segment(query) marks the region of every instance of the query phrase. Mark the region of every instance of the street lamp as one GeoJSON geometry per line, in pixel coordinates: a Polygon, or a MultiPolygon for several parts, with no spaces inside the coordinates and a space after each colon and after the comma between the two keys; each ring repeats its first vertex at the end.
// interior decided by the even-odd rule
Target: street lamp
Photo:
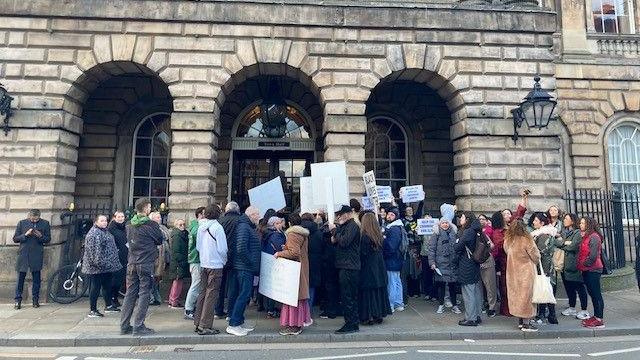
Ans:
{"type": "Polygon", "coordinates": [[[546,128],[550,121],[558,119],[552,116],[557,103],[550,94],[541,88],[539,76],[534,76],[534,86],[532,91],[530,91],[518,107],[511,110],[513,116],[514,132],[512,139],[516,142],[519,138],[518,129],[524,121],[529,128],[535,128],[539,129],[546,128]]]}
{"type": "Polygon", "coordinates": [[[6,137],[10,129],[9,124],[9,119],[12,114],[11,109],[11,103],[13,99],[8,93],[8,91],[4,88],[2,84],[0,84],[0,116],[4,116],[3,123],[3,130],[6,137]]]}

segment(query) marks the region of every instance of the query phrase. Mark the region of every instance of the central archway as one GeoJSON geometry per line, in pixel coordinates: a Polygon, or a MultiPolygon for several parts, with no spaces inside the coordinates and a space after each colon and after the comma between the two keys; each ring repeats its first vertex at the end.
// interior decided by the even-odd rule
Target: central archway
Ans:
{"type": "Polygon", "coordinates": [[[222,203],[233,200],[238,202],[243,208],[249,205],[247,190],[279,176],[282,182],[287,203],[286,211],[293,211],[299,204],[299,177],[310,175],[310,164],[322,160],[323,147],[322,132],[323,114],[319,99],[319,91],[309,77],[296,68],[281,64],[258,64],[245,68],[233,75],[223,89],[225,93],[225,101],[221,109],[221,135],[218,150],[219,165],[216,201],[222,203]]]}

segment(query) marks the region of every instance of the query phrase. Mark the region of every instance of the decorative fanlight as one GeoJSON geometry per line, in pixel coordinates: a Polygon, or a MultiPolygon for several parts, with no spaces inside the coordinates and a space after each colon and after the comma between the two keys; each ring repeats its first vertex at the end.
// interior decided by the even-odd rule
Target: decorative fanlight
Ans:
{"type": "Polygon", "coordinates": [[[287,112],[287,105],[282,95],[281,89],[278,83],[277,79],[270,79],[268,95],[260,106],[262,123],[263,123],[263,132],[266,137],[271,138],[283,138],[286,134],[287,126],[286,122],[287,112]]]}

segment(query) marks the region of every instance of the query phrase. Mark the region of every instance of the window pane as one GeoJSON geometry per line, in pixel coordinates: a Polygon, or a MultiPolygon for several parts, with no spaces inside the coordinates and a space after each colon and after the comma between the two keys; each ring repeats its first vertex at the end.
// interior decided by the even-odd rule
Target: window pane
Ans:
{"type": "Polygon", "coordinates": [[[405,143],[403,142],[391,142],[390,147],[390,158],[393,159],[405,159],[405,143]]]}
{"type": "Polygon", "coordinates": [[[149,180],[147,179],[141,178],[138,178],[134,179],[134,187],[133,192],[135,197],[145,197],[149,195],[149,180]]]}
{"type": "Polygon", "coordinates": [[[387,137],[383,135],[379,135],[376,137],[375,144],[375,153],[376,151],[375,157],[378,159],[385,159],[389,158],[389,142],[387,137]]]}
{"type": "Polygon", "coordinates": [[[136,157],[135,159],[134,172],[134,176],[149,176],[150,164],[150,159],[148,158],[144,158],[136,157]]]}
{"type": "Polygon", "coordinates": [[[168,165],[167,167],[168,160],[165,158],[155,158],[153,159],[151,175],[153,177],[165,177],[169,174],[167,172],[168,168],[168,165]]]}
{"type": "Polygon", "coordinates": [[[138,137],[150,137],[154,134],[155,130],[155,127],[153,123],[150,119],[147,119],[139,128],[137,134],[138,137]]]}
{"type": "Polygon", "coordinates": [[[406,183],[405,181],[392,181],[391,183],[392,191],[394,194],[395,195],[399,194],[399,189],[407,184],[406,183]]]}
{"type": "Polygon", "coordinates": [[[375,173],[376,179],[388,179],[390,178],[390,174],[389,163],[388,161],[376,161],[376,169],[375,173]]]}
{"type": "Polygon", "coordinates": [[[374,170],[374,165],[373,161],[371,161],[367,160],[369,161],[365,161],[365,172],[367,172],[373,170],[374,170]]]}
{"type": "Polygon", "coordinates": [[[164,198],[166,196],[167,192],[167,186],[168,180],[164,179],[155,179],[151,180],[151,192],[150,196],[153,197],[160,197],[164,198]]]}
{"type": "Polygon", "coordinates": [[[391,178],[396,179],[405,179],[406,177],[406,164],[404,161],[398,162],[399,161],[395,161],[391,163],[392,169],[391,178]]]}
{"type": "Polygon", "coordinates": [[[136,144],[136,155],[148,156],[151,155],[151,140],[149,139],[137,139],[136,144]]]}
{"type": "Polygon", "coordinates": [[[388,133],[388,136],[393,140],[397,140],[404,141],[404,135],[402,131],[398,125],[392,124],[390,129],[388,133]]]}

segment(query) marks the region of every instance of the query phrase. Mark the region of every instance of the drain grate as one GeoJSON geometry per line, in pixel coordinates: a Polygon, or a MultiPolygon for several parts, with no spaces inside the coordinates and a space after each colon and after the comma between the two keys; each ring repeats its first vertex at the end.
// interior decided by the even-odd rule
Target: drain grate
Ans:
{"type": "Polygon", "coordinates": [[[194,350],[194,348],[186,347],[176,347],[175,349],[174,347],[174,352],[193,352],[194,350]]]}
{"type": "Polygon", "coordinates": [[[129,353],[135,354],[144,353],[150,353],[154,352],[157,348],[157,346],[148,345],[146,346],[139,346],[131,347],[129,351],[129,353]]]}

